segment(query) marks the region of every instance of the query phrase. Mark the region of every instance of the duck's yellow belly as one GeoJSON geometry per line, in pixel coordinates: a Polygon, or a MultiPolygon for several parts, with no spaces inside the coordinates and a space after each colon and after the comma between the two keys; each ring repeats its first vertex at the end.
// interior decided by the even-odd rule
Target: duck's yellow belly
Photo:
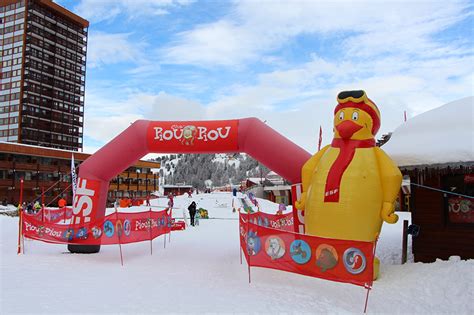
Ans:
{"type": "Polygon", "coordinates": [[[305,229],[307,234],[330,238],[366,241],[373,241],[380,232],[382,221],[380,216],[383,200],[381,180],[375,153],[373,148],[357,148],[352,160],[343,174],[340,185],[339,202],[324,202],[324,194],[327,176],[331,167],[339,153],[339,149],[331,147],[320,160],[312,178],[311,184],[308,190],[305,211],[305,229]]]}

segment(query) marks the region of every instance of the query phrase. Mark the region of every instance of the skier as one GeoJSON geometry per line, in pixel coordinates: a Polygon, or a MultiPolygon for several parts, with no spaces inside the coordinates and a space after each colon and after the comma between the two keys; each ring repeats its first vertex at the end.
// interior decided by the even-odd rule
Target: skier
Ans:
{"type": "Polygon", "coordinates": [[[171,193],[169,193],[168,197],[169,199],[168,204],[169,208],[173,208],[174,204],[173,198],[174,198],[173,194],[171,193]]]}

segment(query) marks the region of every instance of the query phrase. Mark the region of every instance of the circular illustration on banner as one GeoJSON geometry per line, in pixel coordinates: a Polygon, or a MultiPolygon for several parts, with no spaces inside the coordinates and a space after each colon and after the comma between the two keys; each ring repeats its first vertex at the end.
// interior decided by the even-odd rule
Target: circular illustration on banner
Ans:
{"type": "Polygon", "coordinates": [[[91,229],[92,233],[92,237],[93,235],[94,239],[96,239],[100,238],[102,235],[102,229],[99,227],[95,226],[91,229]]]}
{"type": "Polygon", "coordinates": [[[254,231],[250,230],[247,237],[247,250],[248,254],[252,256],[257,254],[260,251],[261,247],[261,241],[254,231]]]}
{"type": "Polygon", "coordinates": [[[124,234],[127,236],[129,236],[131,232],[131,224],[129,220],[127,218],[124,222],[123,227],[124,234]]]}
{"type": "Polygon", "coordinates": [[[304,264],[308,262],[310,260],[311,256],[311,249],[310,247],[305,241],[301,240],[295,240],[291,243],[290,250],[290,255],[293,260],[297,263],[300,264],[304,264]]]}
{"type": "Polygon", "coordinates": [[[63,232],[62,238],[66,240],[70,240],[69,241],[73,240],[74,236],[74,230],[70,228],[68,229],[67,230],[63,232]]]}
{"type": "Polygon", "coordinates": [[[115,227],[117,232],[117,236],[120,237],[122,236],[123,232],[123,227],[122,222],[121,220],[117,220],[115,227]]]}
{"type": "Polygon", "coordinates": [[[104,222],[104,225],[103,230],[106,236],[108,237],[112,237],[114,234],[114,226],[111,221],[108,221],[108,220],[104,222]]]}
{"type": "Polygon", "coordinates": [[[349,273],[354,274],[359,274],[365,270],[366,266],[366,260],[365,256],[361,250],[356,248],[349,248],[344,252],[343,256],[343,260],[344,266],[349,273]]]}
{"type": "Polygon", "coordinates": [[[87,240],[88,236],[87,228],[84,227],[79,229],[76,235],[76,238],[85,240],[86,238],[87,240]]]}
{"type": "Polygon", "coordinates": [[[315,254],[316,258],[316,264],[320,269],[323,272],[327,271],[326,270],[334,268],[337,265],[338,261],[338,257],[337,252],[334,247],[327,244],[322,244],[317,247],[315,254]]]}
{"type": "Polygon", "coordinates": [[[279,237],[275,236],[270,236],[265,242],[265,250],[266,254],[272,258],[272,260],[278,259],[284,256],[286,250],[284,241],[279,237]]]}

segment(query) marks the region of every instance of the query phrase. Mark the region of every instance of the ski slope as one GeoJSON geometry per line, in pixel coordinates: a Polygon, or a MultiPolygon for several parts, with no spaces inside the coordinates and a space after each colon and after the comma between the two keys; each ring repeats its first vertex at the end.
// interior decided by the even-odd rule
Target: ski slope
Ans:
{"type": "MultiPolygon", "coordinates": [[[[247,265],[240,263],[237,213],[232,212],[232,193],[195,194],[192,199],[182,195],[175,198],[174,216],[180,217],[191,201],[196,201],[198,206],[207,209],[212,220],[201,219],[199,226],[171,234],[171,242],[164,244],[164,237],[153,240],[153,255],[150,254],[150,242],[122,245],[124,262],[121,267],[118,246],[103,246],[100,253],[91,255],[69,254],[64,246],[25,240],[25,255],[16,255],[18,219],[0,215],[0,261],[1,265],[0,314],[24,313],[33,314],[83,314],[208,313],[272,313],[314,314],[321,313],[362,313],[366,291],[358,286],[327,281],[278,271],[259,268],[251,268],[251,285],[248,281],[247,265]]],[[[369,313],[426,314],[473,314],[474,260],[462,261],[454,257],[449,261],[438,261],[432,264],[414,263],[400,265],[401,249],[401,221],[394,225],[384,225],[376,253],[381,259],[381,278],[375,282],[370,295],[368,309],[369,313]]],[[[259,199],[262,211],[275,213],[279,205],[259,199]]],[[[167,199],[154,199],[151,204],[156,208],[167,205],[167,199]]],[[[149,209],[142,206],[122,210],[143,211],[149,209]]],[[[409,219],[409,213],[399,213],[401,219],[409,219]]]]}

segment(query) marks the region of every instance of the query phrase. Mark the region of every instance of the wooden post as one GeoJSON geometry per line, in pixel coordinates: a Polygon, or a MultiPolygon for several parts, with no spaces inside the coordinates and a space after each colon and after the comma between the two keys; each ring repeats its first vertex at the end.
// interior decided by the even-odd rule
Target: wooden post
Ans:
{"type": "Polygon", "coordinates": [[[402,253],[401,264],[405,264],[407,261],[407,246],[408,236],[407,232],[408,228],[408,220],[404,220],[403,222],[402,247],[402,253]]]}

